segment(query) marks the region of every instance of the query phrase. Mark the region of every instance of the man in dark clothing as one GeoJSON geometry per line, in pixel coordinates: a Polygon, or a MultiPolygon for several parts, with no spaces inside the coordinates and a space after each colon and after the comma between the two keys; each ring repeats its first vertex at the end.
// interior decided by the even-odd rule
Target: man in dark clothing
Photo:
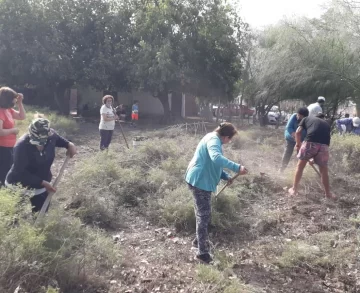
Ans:
{"type": "Polygon", "coordinates": [[[7,175],[5,182],[6,186],[10,187],[19,183],[24,187],[29,189],[31,203],[33,208],[33,212],[39,212],[47,197],[49,192],[56,192],[56,189],[50,183],[52,178],[51,167],[55,157],[55,147],[66,148],[70,157],[74,156],[76,152],[76,148],[73,144],[57,134],[54,130],[50,128],[50,123],[47,119],[41,118],[37,118],[29,125],[29,132],[21,137],[17,142],[14,148],[14,153],[13,164],[7,175]]]}
{"type": "Polygon", "coordinates": [[[311,164],[317,164],[319,167],[321,178],[325,191],[325,196],[332,199],[336,198],[330,191],[328,172],[329,146],[330,144],[330,126],[324,119],[324,115],[319,113],[316,117],[312,116],[305,117],[300,123],[295,135],[296,143],[296,148],[298,152],[297,156],[299,160],[296,171],[293,186],[289,191],[290,195],[297,195],[299,184],[305,167],[308,161],[311,164]],[[301,134],[303,130],[308,131],[305,140],[301,145],[301,134]]]}

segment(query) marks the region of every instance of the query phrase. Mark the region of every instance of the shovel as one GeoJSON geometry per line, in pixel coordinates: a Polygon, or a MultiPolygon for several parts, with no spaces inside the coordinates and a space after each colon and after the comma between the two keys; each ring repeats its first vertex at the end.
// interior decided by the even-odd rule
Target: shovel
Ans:
{"type": "MultiPolygon", "coordinates": [[[[43,218],[48,207],[54,194],[54,192],[50,192],[47,197],[35,221],[35,225],[43,218]]],[[[56,188],[62,177],[65,169],[70,159],[70,156],[66,156],[66,158],[62,165],[58,175],[55,180],[53,186],[55,188],[56,188]]]]}

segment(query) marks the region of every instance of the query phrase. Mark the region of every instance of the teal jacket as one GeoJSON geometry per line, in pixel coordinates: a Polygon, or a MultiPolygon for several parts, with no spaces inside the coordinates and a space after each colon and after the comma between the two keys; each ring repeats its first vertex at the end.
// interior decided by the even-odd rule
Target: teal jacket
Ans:
{"type": "MultiPolygon", "coordinates": [[[[284,135],[285,135],[285,139],[291,142],[295,143],[295,139],[291,136],[291,133],[296,132],[299,122],[298,124],[296,113],[292,115],[288,121],[287,126],[286,124],[284,135]]],[[[303,128],[301,135],[301,141],[304,141],[307,132],[303,128]]]]}
{"type": "Polygon", "coordinates": [[[230,178],[228,174],[222,170],[226,168],[234,172],[238,173],[240,169],[240,165],[229,160],[223,156],[222,147],[222,142],[216,133],[212,132],[204,136],[197,146],[194,156],[190,162],[186,172],[185,179],[187,183],[202,190],[214,192],[220,180],[220,179],[227,180],[230,178]]]}

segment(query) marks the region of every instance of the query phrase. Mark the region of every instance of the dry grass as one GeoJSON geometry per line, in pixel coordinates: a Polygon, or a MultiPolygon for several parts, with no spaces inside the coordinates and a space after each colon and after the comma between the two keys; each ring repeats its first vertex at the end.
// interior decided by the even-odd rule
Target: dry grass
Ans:
{"type": "MultiPolygon", "coordinates": [[[[0,188],[0,201],[2,221],[0,225],[0,284],[1,292],[14,292],[15,288],[19,286],[30,293],[41,292],[42,287],[47,288],[49,284],[54,283],[67,293],[79,287],[88,288],[89,281],[110,270],[116,264],[120,264],[120,255],[110,238],[106,237],[102,231],[84,226],[78,218],[66,217],[58,211],[51,212],[46,218],[46,222],[36,229],[33,224],[33,218],[29,216],[28,205],[23,208],[18,204],[20,196],[0,188]],[[14,219],[17,219],[15,224],[14,219]]],[[[99,279],[97,285],[101,287],[106,284],[99,279]]]]}
{"type": "Polygon", "coordinates": [[[78,126],[74,120],[57,114],[51,111],[47,108],[41,108],[29,106],[25,105],[26,115],[26,119],[21,121],[16,121],[16,127],[19,128],[19,136],[20,136],[27,132],[28,127],[34,117],[34,114],[38,112],[44,114],[47,119],[51,122],[51,127],[55,129],[59,134],[65,136],[69,134],[75,134],[78,130],[78,126]]]}
{"type": "MultiPolygon", "coordinates": [[[[288,274],[303,272],[308,284],[323,279],[323,272],[331,278],[340,279],[347,274],[358,276],[356,271],[357,228],[359,224],[360,205],[356,197],[360,190],[357,178],[347,175],[357,172],[358,137],[334,137],[331,146],[331,169],[338,172],[331,177],[335,193],[345,192],[344,197],[337,203],[329,203],[322,199],[322,192],[314,171],[310,168],[306,168],[302,182],[304,196],[297,198],[285,197],[284,187],[292,183],[294,171],[292,162],[284,175],[276,172],[280,162],[283,149],[282,131],[252,129],[246,133],[242,131],[232,144],[224,147],[226,157],[243,164],[250,170],[250,174],[239,179],[212,202],[211,241],[220,243],[220,250],[230,252],[234,256],[216,250],[215,258],[218,262],[215,267],[196,266],[196,285],[199,292],[229,293],[242,292],[266,292],[260,284],[263,278],[267,281],[267,290],[274,292],[294,292],[292,286],[275,280],[288,274]],[[236,271],[232,269],[235,265],[246,267],[236,271]],[[253,273],[261,276],[255,284],[253,273]],[[265,172],[267,176],[260,176],[258,172],[265,172]]],[[[21,211],[21,226],[9,226],[18,210],[17,199],[4,191],[0,191],[0,215],[4,220],[0,227],[0,271],[6,272],[0,276],[0,291],[5,292],[20,283],[28,289],[35,283],[52,293],[48,279],[56,280],[62,292],[77,292],[78,284],[92,288],[109,288],[103,279],[121,259],[118,249],[99,227],[107,230],[118,229],[126,225],[127,217],[138,217],[148,225],[159,227],[173,227],[178,231],[194,234],[195,222],[192,196],[184,180],[186,168],[201,137],[171,129],[143,134],[149,138],[136,148],[119,152],[100,152],[84,159],[73,167],[71,175],[63,183],[59,196],[68,199],[69,213],[56,209],[49,215],[47,224],[37,230],[30,224],[29,211],[21,211]]],[[[173,259],[167,259],[166,264],[177,261],[180,256],[188,253],[188,248],[178,246],[173,259]]],[[[146,258],[146,253],[153,248],[149,245],[140,258],[146,258]]],[[[162,267],[164,261],[159,259],[153,266],[162,267]]],[[[347,285],[350,291],[356,286],[349,281],[347,285]]],[[[129,259],[135,269],[140,265],[129,259]]],[[[180,233],[178,237],[186,239],[186,233],[180,233]]],[[[170,277],[164,279],[170,283],[175,280],[170,277]]],[[[182,267],[181,261],[175,265],[182,267]]],[[[170,255],[164,250],[161,254],[170,255]]]]}

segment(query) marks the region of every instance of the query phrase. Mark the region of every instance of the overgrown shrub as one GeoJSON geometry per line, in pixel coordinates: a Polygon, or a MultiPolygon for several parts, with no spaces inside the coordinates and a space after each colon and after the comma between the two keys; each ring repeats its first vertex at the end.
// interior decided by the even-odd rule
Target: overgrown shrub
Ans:
{"type": "Polygon", "coordinates": [[[225,272],[219,270],[211,266],[199,265],[197,267],[196,274],[197,272],[196,278],[200,284],[206,284],[207,288],[211,283],[211,292],[218,293],[259,293],[263,292],[262,290],[252,287],[254,286],[247,285],[243,283],[238,279],[228,279],[225,272]]]}
{"type": "Polygon", "coordinates": [[[27,132],[29,125],[33,119],[36,112],[44,114],[51,123],[51,127],[57,131],[61,135],[65,136],[69,134],[75,134],[78,130],[78,126],[75,120],[65,116],[59,115],[52,111],[47,108],[39,108],[25,105],[26,115],[26,120],[16,120],[16,127],[20,129],[19,135],[22,135],[27,132]]]}
{"type": "Polygon", "coordinates": [[[85,222],[99,225],[101,227],[116,228],[121,221],[118,211],[119,206],[127,205],[136,206],[146,195],[152,191],[152,186],[146,181],[146,177],[141,173],[140,168],[137,164],[131,168],[122,166],[121,161],[124,155],[113,152],[100,152],[93,156],[84,160],[74,168],[73,175],[68,181],[64,183],[66,192],[68,195],[72,196],[72,203],[70,207],[78,208],[77,215],[85,222]]]}
{"type": "Polygon", "coordinates": [[[331,163],[332,169],[338,171],[336,172],[342,171],[353,174],[356,173],[360,173],[360,136],[350,135],[340,135],[336,134],[332,136],[331,141],[330,149],[331,163]]]}
{"type": "MultiPolygon", "coordinates": [[[[77,218],[67,217],[57,212],[50,212],[39,227],[34,227],[33,218],[27,216],[28,210],[22,208],[19,204],[20,195],[11,192],[5,189],[0,189],[0,215],[2,220],[0,224],[0,292],[13,292],[19,286],[29,293],[45,292],[49,284],[55,284],[64,292],[90,292],[95,287],[106,287],[105,282],[98,277],[113,268],[121,260],[118,251],[110,237],[106,237],[101,231],[84,226],[77,218]]],[[[28,203],[23,206],[30,207],[28,203]]]]}

